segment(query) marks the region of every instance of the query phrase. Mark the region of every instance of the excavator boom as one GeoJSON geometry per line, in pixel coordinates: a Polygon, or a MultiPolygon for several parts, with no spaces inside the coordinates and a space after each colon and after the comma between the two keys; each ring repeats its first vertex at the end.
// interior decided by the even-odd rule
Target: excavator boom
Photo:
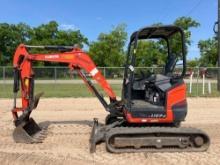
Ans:
{"type": "Polygon", "coordinates": [[[110,103],[115,105],[116,101],[116,96],[112,89],[108,83],[89,56],[88,54],[87,54],[79,48],[75,47],[57,46],[32,46],[20,44],[16,50],[13,61],[14,73],[14,90],[13,88],[14,96],[14,105],[12,111],[14,121],[16,128],[13,134],[14,138],[16,142],[39,142],[34,137],[38,136],[37,133],[41,131],[41,129],[34,120],[29,118],[32,110],[36,108],[40,98],[43,93],[38,94],[34,97],[34,71],[32,67],[32,62],[34,61],[55,62],[66,63],[71,70],[76,70],[78,74],[83,80],[89,88],[97,97],[107,111],[116,110],[109,105],[102,96],[101,96],[92,83],[85,75],[81,70],[85,70],[96,81],[105,92],[110,99],[110,103]],[[30,54],[28,50],[32,48],[38,49],[55,50],[59,53],[43,54],[30,54]],[[21,86],[21,92],[22,106],[18,108],[16,104],[17,93],[19,90],[21,86]],[[22,113],[19,115],[20,111],[22,113]]]}

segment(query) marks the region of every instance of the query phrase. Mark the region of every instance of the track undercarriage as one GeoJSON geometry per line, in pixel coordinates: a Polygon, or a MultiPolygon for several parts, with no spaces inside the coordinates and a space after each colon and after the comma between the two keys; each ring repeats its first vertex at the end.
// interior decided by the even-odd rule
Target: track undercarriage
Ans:
{"type": "Polygon", "coordinates": [[[161,126],[153,127],[148,126],[142,127],[126,126],[123,121],[117,121],[109,125],[100,126],[95,118],[90,139],[90,151],[91,153],[95,152],[96,144],[101,142],[105,142],[107,150],[113,153],[136,152],[197,152],[206,151],[210,144],[210,140],[207,134],[200,130],[195,128],[187,128],[181,127],[181,128],[161,126]]]}

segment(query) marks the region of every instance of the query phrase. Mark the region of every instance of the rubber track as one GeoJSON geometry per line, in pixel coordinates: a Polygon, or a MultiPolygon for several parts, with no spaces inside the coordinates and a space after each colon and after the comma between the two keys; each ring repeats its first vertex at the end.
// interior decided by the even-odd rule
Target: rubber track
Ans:
{"type": "MultiPolygon", "coordinates": [[[[136,127],[115,127],[117,128],[113,128],[107,133],[106,138],[106,147],[109,151],[114,153],[135,152],[199,152],[206,151],[209,147],[210,143],[210,139],[208,135],[204,132],[201,130],[194,128],[186,128],[182,127],[178,128],[172,127],[144,127],[140,128],[136,127]],[[113,148],[115,147],[110,144],[111,139],[113,136],[126,134],[135,136],[133,135],[143,134],[143,133],[149,136],[151,134],[162,134],[171,135],[175,135],[179,137],[181,136],[186,137],[186,135],[192,136],[199,135],[203,137],[204,137],[205,141],[204,145],[200,147],[189,147],[185,148],[173,147],[169,147],[158,149],[159,148],[149,147],[145,147],[137,149],[133,148],[113,148]]],[[[151,136],[154,137],[159,137],[157,136],[151,136]]]]}

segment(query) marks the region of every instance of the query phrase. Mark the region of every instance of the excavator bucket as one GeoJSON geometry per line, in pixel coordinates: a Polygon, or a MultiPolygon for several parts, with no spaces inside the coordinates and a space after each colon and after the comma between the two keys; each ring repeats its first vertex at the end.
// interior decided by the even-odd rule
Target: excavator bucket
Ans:
{"type": "Polygon", "coordinates": [[[35,119],[30,118],[28,122],[25,122],[21,124],[15,128],[13,134],[13,138],[16,143],[41,143],[43,139],[43,137],[42,130],[34,120],[35,119]]]}
{"type": "Polygon", "coordinates": [[[45,137],[45,130],[40,127],[34,120],[33,118],[29,118],[29,116],[32,110],[36,108],[38,104],[40,98],[43,94],[44,93],[40,93],[35,96],[34,101],[32,105],[31,111],[26,113],[27,114],[23,114],[23,118],[16,127],[13,132],[13,138],[16,143],[41,143],[45,137]],[[27,119],[28,117],[28,121],[27,119]]]}

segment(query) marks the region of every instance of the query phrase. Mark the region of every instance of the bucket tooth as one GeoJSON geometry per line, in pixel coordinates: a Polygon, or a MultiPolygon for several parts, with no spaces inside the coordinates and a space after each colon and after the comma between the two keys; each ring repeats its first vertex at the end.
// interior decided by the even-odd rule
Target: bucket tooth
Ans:
{"type": "Polygon", "coordinates": [[[44,132],[32,118],[30,118],[29,121],[25,122],[21,124],[15,128],[13,134],[13,138],[16,143],[41,143],[44,138],[43,139],[44,135],[45,137],[44,132]]]}

